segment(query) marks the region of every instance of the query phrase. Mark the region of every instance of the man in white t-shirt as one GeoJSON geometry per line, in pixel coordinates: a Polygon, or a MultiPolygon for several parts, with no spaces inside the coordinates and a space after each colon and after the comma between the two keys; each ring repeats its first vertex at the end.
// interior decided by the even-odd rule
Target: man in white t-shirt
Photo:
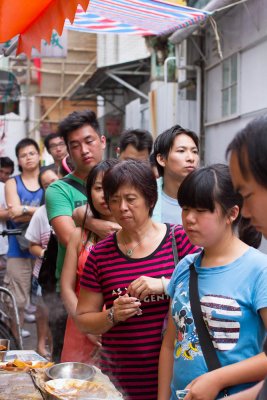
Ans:
{"type": "Polygon", "coordinates": [[[181,213],[181,209],[177,200],[177,193],[181,183],[187,175],[198,167],[199,163],[199,140],[197,135],[192,131],[183,128],[179,125],[176,125],[165,131],[156,138],[154,145],[154,155],[160,177],[157,181],[158,187],[158,200],[154,209],[152,219],[158,222],[177,224],[182,224],[181,213]]]}

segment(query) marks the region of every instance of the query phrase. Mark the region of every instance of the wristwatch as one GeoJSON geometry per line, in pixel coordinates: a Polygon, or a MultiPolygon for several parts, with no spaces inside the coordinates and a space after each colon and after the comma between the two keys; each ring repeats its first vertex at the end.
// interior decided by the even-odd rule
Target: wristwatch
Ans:
{"type": "Polygon", "coordinates": [[[22,213],[23,214],[24,214],[28,213],[29,209],[28,206],[24,205],[23,204],[22,213]]]}

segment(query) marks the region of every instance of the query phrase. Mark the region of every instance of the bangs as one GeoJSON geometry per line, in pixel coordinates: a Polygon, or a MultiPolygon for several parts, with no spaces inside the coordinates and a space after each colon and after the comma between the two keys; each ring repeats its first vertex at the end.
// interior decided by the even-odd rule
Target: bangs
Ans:
{"type": "Polygon", "coordinates": [[[149,163],[146,161],[138,161],[131,159],[128,160],[120,161],[118,163],[108,170],[103,179],[103,183],[104,195],[106,203],[109,204],[110,197],[114,195],[122,186],[130,186],[136,189],[144,198],[149,210],[150,217],[157,200],[157,182],[149,163]]]}
{"type": "Polygon", "coordinates": [[[117,172],[116,170],[116,175],[114,174],[110,174],[110,176],[108,176],[109,180],[109,186],[110,188],[109,193],[109,197],[113,196],[120,188],[120,187],[125,185],[134,186],[131,178],[131,174],[129,177],[128,175],[123,172],[125,171],[118,170],[117,172]]]}
{"type": "Polygon", "coordinates": [[[214,172],[210,169],[204,168],[200,168],[187,176],[182,183],[178,191],[177,198],[180,207],[185,207],[206,209],[214,213],[215,207],[215,189],[217,186],[217,180],[214,172]]]}

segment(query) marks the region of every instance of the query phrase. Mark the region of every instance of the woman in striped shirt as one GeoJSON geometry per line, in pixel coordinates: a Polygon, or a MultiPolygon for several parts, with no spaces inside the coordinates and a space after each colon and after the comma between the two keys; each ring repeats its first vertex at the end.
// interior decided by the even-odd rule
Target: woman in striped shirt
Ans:
{"type": "MultiPolygon", "coordinates": [[[[164,292],[164,279],[170,278],[174,268],[171,225],[152,222],[151,216],[157,199],[157,187],[155,178],[148,163],[128,159],[113,166],[104,176],[103,185],[105,200],[117,222],[122,226],[121,230],[98,243],[91,252],[84,267],[76,315],[77,323],[82,331],[93,334],[102,334],[101,368],[121,390],[127,400],[155,400],[157,396],[157,372],[163,322],[168,310],[169,298],[164,292]]],[[[182,227],[176,226],[174,232],[179,258],[199,249],[190,243],[182,227]]]]}

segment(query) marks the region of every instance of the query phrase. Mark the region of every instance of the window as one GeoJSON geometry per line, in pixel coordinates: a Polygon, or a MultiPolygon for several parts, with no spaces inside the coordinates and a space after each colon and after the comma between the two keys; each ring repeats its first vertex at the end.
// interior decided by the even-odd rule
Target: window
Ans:
{"type": "Polygon", "coordinates": [[[224,117],[232,115],[237,112],[237,53],[223,62],[222,67],[222,116],[224,117]]]}

